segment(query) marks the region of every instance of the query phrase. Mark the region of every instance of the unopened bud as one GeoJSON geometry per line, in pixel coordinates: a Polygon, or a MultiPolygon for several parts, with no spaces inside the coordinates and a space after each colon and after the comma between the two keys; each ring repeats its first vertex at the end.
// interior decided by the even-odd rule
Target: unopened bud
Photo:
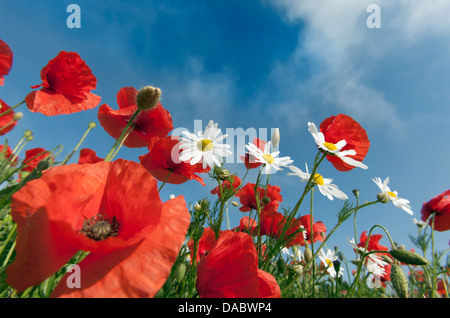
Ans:
{"type": "Polygon", "coordinates": [[[275,128],[272,134],[271,139],[273,149],[277,148],[280,142],[280,135],[279,128],[275,128]]]}
{"type": "Polygon", "coordinates": [[[284,272],[286,268],[286,264],[284,259],[283,258],[279,258],[277,261],[277,268],[280,273],[284,273],[284,272]]]}
{"type": "Polygon", "coordinates": [[[12,121],[17,121],[21,119],[23,117],[23,113],[22,112],[18,112],[14,114],[12,118],[14,120],[12,121]]]}
{"type": "Polygon", "coordinates": [[[227,169],[224,169],[220,170],[220,171],[218,176],[220,180],[224,181],[228,179],[229,177],[230,179],[231,174],[229,170],[227,169]]]}
{"type": "Polygon", "coordinates": [[[356,198],[360,197],[359,196],[359,190],[357,189],[355,189],[352,191],[356,198]]]}
{"type": "Polygon", "coordinates": [[[294,272],[298,275],[302,275],[303,271],[303,266],[298,264],[297,264],[292,267],[292,268],[294,272]]]}
{"type": "Polygon", "coordinates": [[[161,90],[152,86],[147,86],[141,89],[140,89],[136,96],[137,104],[138,109],[142,110],[146,110],[154,108],[158,103],[160,99],[161,95],[161,90]]]}
{"type": "Polygon", "coordinates": [[[97,125],[95,122],[91,122],[88,124],[88,128],[91,129],[95,128],[97,125]]]}
{"type": "Polygon", "coordinates": [[[380,202],[384,203],[388,203],[390,200],[389,194],[388,194],[384,192],[377,194],[377,198],[380,202]]]}
{"type": "Polygon", "coordinates": [[[408,298],[408,282],[404,273],[401,267],[397,264],[392,264],[391,267],[390,277],[392,285],[400,298],[408,298]]]}
{"type": "Polygon", "coordinates": [[[309,247],[305,248],[304,255],[305,260],[308,264],[312,259],[313,255],[312,256],[312,251],[309,247]]]}
{"type": "Polygon", "coordinates": [[[414,252],[404,249],[396,248],[398,249],[393,249],[388,253],[397,260],[403,263],[411,265],[426,265],[429,263],[428,260],[418,254],[414,252]]]}
{"type": "Polygon", "coordinates": [[[181,282],[183,279],[185,275],[186,271],[186,265],[183,263],[181,263],[177,268],[176,273],[176,277],[179,282],[181,282]]]}
{"type": "Polygon", "coordinates": [[[24,134],[24,138],[25,137],[33,136],[31,135],[33,134],[32,131],[29,130],[25,130],[24,134]]]}
{"type": "Polygon", "coordinates": [[[270,198],[266,196],[266,197],[263,198],[262,201],[265,205],[270,203],[271,201],[271,199],[270,198]]]}

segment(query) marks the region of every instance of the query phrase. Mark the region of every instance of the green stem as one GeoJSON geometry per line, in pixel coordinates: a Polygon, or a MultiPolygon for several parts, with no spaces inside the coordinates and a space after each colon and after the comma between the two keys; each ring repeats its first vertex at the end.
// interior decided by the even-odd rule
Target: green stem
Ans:
{"type": "Polygon", "coordinates": [[[25,104],[25,100],[22,101],[9,109],[6,111],[2,113],[0,113],[0,117],[3,116],[12,111],[16,108],[23,104],[24,102],[25,104]]]}
{"type": "Polygon", "coordinates": [[[140,112],[142,110],[138,109],[137,109],[128,122],[124,129],[123,129],[121,134],[114,144],[107,156],[106,155],[105,161],[111,161],[113,154],[117,153],[116,150],[116,148],[120,145],[122,145],[125,139],[124,137],[129,134],[128,130],[140,112]]]}
{"type": "Polygon", "coordinates": [[[163,187],[166,183],[168,179],[172,172],[171,169],[163,182],[160,186],[158,190],[158,192],[162,192],[161,191],[163,187]]]}
{"type": "Polygon", "coordinates": [[[87,129],[78,143],[69,155],[67,155],[67,156],[61,164],[61,165],[65,165],[71,158],[73,155],[78,149],[81,145],[84,140],[92,128],[91,127],[87,127],[89,128],[87,129]]]}

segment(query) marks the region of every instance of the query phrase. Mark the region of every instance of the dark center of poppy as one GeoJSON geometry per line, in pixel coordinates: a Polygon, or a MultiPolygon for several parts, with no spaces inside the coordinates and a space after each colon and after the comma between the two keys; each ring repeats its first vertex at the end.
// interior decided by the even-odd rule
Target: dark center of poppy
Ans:
{"type": "Polygon", "coordinates": [[[84,224],[80,231],[80,233],[96,241],[103,240],[109,237],[114,237],[118,235],[119,228],[120,224],[116,220],[115,216],[111,218],[107,216],[100,214],[96,214],[98,215],[88,220],[84,220],[84,224]]]}

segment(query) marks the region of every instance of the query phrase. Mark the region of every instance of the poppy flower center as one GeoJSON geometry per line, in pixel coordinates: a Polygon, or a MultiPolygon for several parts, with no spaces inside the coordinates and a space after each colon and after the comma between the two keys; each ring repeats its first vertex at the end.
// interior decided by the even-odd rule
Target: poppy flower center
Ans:
{"type": "Polygon", "coordinates": [[[197,144],[198,149],[202,151],[203,152],[212,150],[213,146],[213,144],[210,140],[206,139],[201,139],[197,144]]]}
{"type": "Polygon", "coordinates": [[[269,154],[265,154],[262,156],[265,161],[270,164],[272,164],[275,160],[273,156],[269,154]]]}
{"type": "Polygon", "coordinates": [[[313,177],[313,181],[318,185],[324,185],[324,180],[322,176],[320,174],[316,173],[315,173],[313,177]]]}
{"type": "Polygon", "coordinates": [[[323,143],[323,144],[328,150],[333,151],[337,150],[338,149],[336,145],[332,143],[326,142],[323,143]]]}
{"type": "Polygon", "coordinates": [[[92,218],[88,220],[84,220],[84,224],[80,231],[80,233],[96,241],[103,240],[109,237],[114,237],[118,235],[119,228],[120,224],[116,220],[115,216],[111,218],[97,213],[97,216],[92,218]]]}

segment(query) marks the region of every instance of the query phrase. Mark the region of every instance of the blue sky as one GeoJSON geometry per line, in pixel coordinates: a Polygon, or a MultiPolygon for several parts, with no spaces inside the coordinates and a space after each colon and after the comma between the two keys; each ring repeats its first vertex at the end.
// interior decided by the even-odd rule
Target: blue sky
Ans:
{"type": "MultiPolygon", "coordinates": [[[[330,178],[352,199],[352,189],[359,188],[362,201],[375,199],[378,189],[371,179],[390,177],[392,188],[411,201],[414,217],[390,204],[368,208],[358,213],[358,231],[368,230],[377,223],[386,226],[395,241],[414,249],[407,235],[417,233],[411,218],[420,219],[421,204],[450,187],[449,148],[447,139],[450,134],[450,61],[448,57],[450,46],[450,2],[435,0],[432,6],[426,1],[377,1],[381,11],[381,28],[369,29],[366,24],[367,6],[374,1],[356,0],[317,0],[141,1],[20,1],[3,1],[0,10],[0,38],[10,45],[14,53],[14,64],[0,91],[0,97],[10,105],[20,102],[30,90],[30,86],[40,84],[40,70],[62,50],[79,52],[99,81],[95,93],[113,108],[117,108],[116,95],[120,87],[154,85],[163,89],[162,103],[172,114],[176,128],[184,127],[192,131],[196,120],[202,120],[204,127],[209,120],[217,122],[221,128],[281,128],[281,156],[290,156],[298,167],[303,168],[306,161],[310,166],[316,153],[314,142],[306,127],[309,121],[319,124],[324,118],[341,113],[351,116],[365,128],[372,146],[364,162],[369,166],[368,170],[355,169],[350,172],[338,172],[327,161],[321,166],[320,173],[330,178]],[[81,29],[71,29],[66,26],[67,6],[73,2],[81,7],[81,29]]],[[[65,116],[49,117],[29,112],[23,105],[24,118],[7,137],[10,144],[17,143],[25,129],[33,130],[35,139],[27,147],[53,148],[60,144],[65,146],[61,156],[71,152],[91,120],[97,122],[97,109],[65,116]]],[[[284,171],[271,176],[270,182],[282,187],[283,207],[293,207],[304,185],[284,171]]],[[[183,194],[189,203],[208,196],[213,184],[208,182],[206,188],[194,181],[180,186],[165,185],[162,196],[183,194]]],[[[330,230],[336,223],[336,213],[343,203],[338,200],[330,201],[317,192],[314,203],[316,220],[322,220],[330,230]]],[[[94,149],[100,157],[105,157],[114,141],[99,125],[87,138],[82,146],[94,149]]],[[[346,237],[353,237],[353,224],[349,220],[336,233],[327,246],[348,250],[346,237]]],[[[117,157],[137,161],[145,149],[123,149],[117,157]]],[[[448,248],[449,234],[437,233],[438,249],[448,248]]],[[[236,225],[243,213],[231,208],[229,213],[232,226],[236,225]]],[[[243,165],[234,163],[225,166],[233,172],[243,173],[243,165]]],[[[382,242],[386,247],[390,243],[384,238],[382,242]]],[[[256,173],[247,180],[255,181],[256,173]]]]}

